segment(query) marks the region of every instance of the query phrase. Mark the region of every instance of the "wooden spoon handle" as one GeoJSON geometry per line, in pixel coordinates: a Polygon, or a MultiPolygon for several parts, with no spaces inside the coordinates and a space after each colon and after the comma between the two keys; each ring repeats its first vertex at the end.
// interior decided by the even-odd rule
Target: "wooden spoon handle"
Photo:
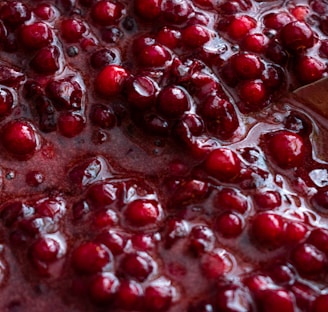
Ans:
{"type": "Polygon", "coordinates": [[[293,92],[297,100],[307,105],[312,109],[328,119],[328,78],[324,78],[322,79],[297,89],[293,92]]]}

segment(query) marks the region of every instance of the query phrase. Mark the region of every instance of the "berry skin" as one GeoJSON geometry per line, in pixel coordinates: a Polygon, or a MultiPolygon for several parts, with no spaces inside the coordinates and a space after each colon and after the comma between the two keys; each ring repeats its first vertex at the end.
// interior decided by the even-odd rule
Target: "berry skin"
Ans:
{"type": "Polygon", "coordinates": [[[319,250],[314,246],[310,244],[305,243],[298,246],[293,250],[292,255],[292,260],[296,268],[300,274],[307,275],[316,275],[324,272],[327,262],[326,256],[319,250]]]}
{"type": "Polygon", "coordinates": [[[135,3],[135,9],[137,14],[141,17],[148,20],[153,20],[157,18],[161,12],[161,6],[162,0],[136,0],[135,3]]]}
{"type": "Polygon", "coordinates": [[[314,35],[310,27],[306,23],[298,21],[294,21],[284,26],[281,31],[280,35],[283,46],[290,50],[294,52],[301,49],[306,49],[312,47],[314,44],[314,35]]]}
{"type": "Polygon", "coordinates": [[[100,272],[107,266],[111,264],[112,260],[112,254],[102,245],[90,242],[86,242],[77,247],[74,251],[72,255],[72,264],[75,269],[80,272],[85,273],[95,273],[100,272]]]}
{"type": "Polygon", "coordinates": [[[176,117],[182,115],[189,107],[189,103],[188,96],[185,90],[178,86],[171,86],[167,87],[160,92],[158,96],[158,103],[157,107],[160,112],[164,115],[168,117],[176,117]]]}
{"type": "Polygon", "coordinates": [[[226,181],[231,181],[237,177],[240,173],[242,165],[241,161],[235,152],[227,148],[220,148],[212,151],[207,157],[204,164],[205,169],[209,175],[213,176],[219,180],[226,181]]]}
{"type": "Polygon", "coordinates": [[[229,37],[235,40],[239,40],[249,33],[250,30],[256,27],[256,21],[252,18],[248,16],[239,16],[233,18],[228,27],[227,32],[229,37]]]}
{"type": "Polygon", "coordinates": [[[263,213],[255,216],[252,223],[251,235],[256,242],[260,245],[266,248],[277,247],[281,247],[284,231],[284,223],[282,217],[279,215],[271,213],[263,213]]]}
{"type": "Polygon", "coordinates": [[[94,21],[99,24],[103,26],[114,25],[112,24],[117,24],[121,17],[122,17],[124,9],[123,5],[120,3],[115,3],[111,1],[103,0],[100,1],[95,3],[92,8],[91,11],[91,15],[94,21]]]}
{"type": "Polygon", "coordinates": [[[110,273],[104,273],[104,274],[96,276],[92,281],[90,287],[90,293],[91,299],[95,302],[100,304],[107,303],[108,303],[114,300],[115,296],[120,284],[118,279],[114,274],[110,273]]]}
{"type": "Polygon", "coordinates": [[[31,155],[36,152],[39,147],[39,139],[38,135],[36,131],[30,122],[26,120],[16,120],[6,124],[3,128],[2,133],[2,142],[4,147],[9,153],[18,158],[25,158],[31,155]]]}
{"type": "Polygon", "coordinates": [[[95,89],[98,94],[105,97],[118,95],[121,91],[126,80],[128,76],[127,71],[123,67],[116,65],[108,65],[97,75],[95,82],[95,89]]]}
{"type": "Polygon", "coordinates": [[[49,27],[44,23],[40,22],[35,22],[37,23],[27,25],[23,25],[21,29],[20,30],[20,38],[22,43],[25,48],[30,49],[39,49],[46,46],[47,45],[52,41],[53,37],[52,33],[49,27]]]}
{"type": "Polygon", "coordinates": [[[208,30],[204,27],[200,25],[192,25],[187,27],[181,32],[182,37],[182,41],[185,45],[189,47],[194,48],[200,47],[210,40],[210,34],[208,30]]]}
{"type": "Polygon", "coordinates": [[[292,168],[297,166],[301,164],[304,159],[305,155],[305,150],[303,138],[299,135],[295,133],[283,130],[273,133],[269,138],[268,143],[268,147],[269,153],[272,158],[277,165],[282,168],[292,168]]]}
{"type": "Polygon", "coordinates": [[[161,213],[161,209],[156,201],[138,199],[128,204],[125,211],[125,216],[128,223],[136,227],[141,226],[153,225],[155,223],[160,219],[161,213]]]}

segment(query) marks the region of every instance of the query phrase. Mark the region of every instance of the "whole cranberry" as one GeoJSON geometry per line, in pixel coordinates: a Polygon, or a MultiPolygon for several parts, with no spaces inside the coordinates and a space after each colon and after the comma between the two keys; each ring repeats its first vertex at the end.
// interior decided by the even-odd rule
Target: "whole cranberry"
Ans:
{"type": "Polygon", "coordinates": [[[243,220],[242,216],[232,212],[225,212],[218,217],[216,222],[217,232],[221,235],[226,238],[231,238],[236,237],[240,235],[244,227],[243,220]]]}
{"type": "Polygon", "coordinates": [[[98,94],[105,97],[117,95],[120,93],[126,80],[128,76],[128,72],[122,67],[118,65],[111,65],[106,66],[97,76],[94,83],[95,89],[98,94]]]}
{"type": "Polygon", "coordinates": [[[205,171],[210,175],[222,181],[231,181],[235,179],[240,173],[242,165],[240,160],[238,156],[235,152],[228,148],[219,148],[212,151],[207,157],[204,163],[205,171]]]}
{"type": "Polygon", "coordinates": [[[12,27],[16,27],[21,24],[30,19],[31,15],[31,13],[27,6],[22,2],[18,1],[8,2],[10,1],[4,1],[4,2],[0,9],[0,18],[7,26],[12,27]]]}
{"type": "Polygon", "coordinates": [[[117,298],[116,302],[119,307],[123,309],[129,310],[133,310],[137,309],[141,306],[143,297],[143,289],[141,285],[139,283],[132,280],[123,280],[120,284],[120,285],[117,291],[117,298]]]}
{"type": "Polygon", "coordinates": [[[66,137],[71,138],[76,136],[81,133],[84,127],[84,123],[85,123],[83,118],[81,115],[69,112],[64,112],[59,115],[58,120],[58,129],[61,134],[66,137]]]}
{"type": "Polygon", "coordinates": [[[119,20],[120,20],[124,13],[124,7],[121,3],[117,2],[110,1],[104,0],[100,0],[102,1],[97,2],[92,6],[91,11],[91,15],[93,20],[97,23],[104,26],[110,25],[117,24],[119,20]]]}
{"type": "Polygon", "coordinates": [[[77,271],[90,274],[100,272],[107,266],[111,265],[113,256],[107,248],[103,245],[91,242],[85,242],[80,245],[73,251],[72,258],[72,265],[77,271]]]}
{"type": "Polygon", "coordinates": [[[316,275],[324,272],[327,264],[327,259],[324,253],[319,250],[313,245],[307,243],[303,243],[298,246],[293,250],[291,255],[293,263],[298,272],[303,275],[316,275]]]}
{"type": "Polygon", "coordinates": [[[53,39],[52,31],[51,30],[48,25],[42,22],[36,22],[32,24],[25,24],[21,26],[20,31],[20,41],[26,49],[39,49],[48,45],[53,39]]]}
{"type": "Polygon", "coordinates": [[[187,21],[188,18],[192,12],[192,8],[189,2],[188,1],[172,0],[162,0],[161,10],[164,17],[166,21],[170,23],[177,24],[181,24],[187,21]]]}
{"type": "Polygon", "coordinates": [[[91,120],[95,125],[105,129],[109,129],[114,127],[116,122],[116,117],[113,110],[110,106],[106,106],[102,104],[97,104],[92,106],[90,117],[91,120]]]}
{"type": "Polygon", "coordinates": [[[181,38],[183,43],[188,47],[194,48],[201,47],[207,42],[209,41],[211,36],[209,32],[204,26],[198,25],[190,25],[183,29],[181,33],[182,37],[181,38]]]}
{"type": "Polygon", "coordinates": [[[60,248],[60,244],[55,239],[47,237],[43,237],[45,238],[39,238],[31,247],[31,255],[33,260],[36,261],[47,262],[45,263],[51,262],[57,259],[58,257],[59,252],[60,248]]]}
{"type": "Polygon", "coordinates": [[[248,53],[241,53],[233,56],[230,60],[233,69],[238,77],[242,79],[255,79],[260,77],[263,70],[263,65],[262,61],[257,55],[248,53]]]}
{"type": "Polygon", "coordinates": [[[318,296],[313,303],[312,311],[315,312],[323,312],[327,310],[328,308],[328,294],[322,294],[318,296]]]}
{"type": "Polygon", "coordinates": [[[140,226],[152,225],[159,221],[161,216],[161,209],[158,202],[153,200],[141,199],[137,199],[128,204],[124,212],[125,217],[127,222],[133,226],[137,227],[140,226]]]}
{"type": "Polygon", "coordinates": [[[227,253],[223,250],[213,250],[213,251],[206,253],[203,254],[201,260],[201,268],[203,273],[207,278],[215,280],[220,278],[230,271],[231,271],[232,267],[232,262],[227,253]]]}
{"type": "Polygon", "coordinates": [[[223,188],[216,196],[214,199],[213,203],[214,203],[216,209],[223,210],[228,210],[237,212],[241,213],[241,214],[246,212],[248,207],[248,203],[246,197],[236,190],[231,188],[223,188]]]}
{"type": "Polygon", "coordinates": [[[303,138],[297,134],[286,130],[282,130],[274,133],[269,136],[267,141],[269,154],[273,159],[277,165],[283,168],[292,168],[297,166],[301,164],[304,159],[305,155],[305,151],[304,142],[303,138]]]}
{"type": "Polygon", "coordinates": [[[266,190],[261,190],[263,191],[259,191],[254,194],[254,200],[256,204],[258,209],[268,210],[272,210],[280,206],[282,202],[281,196],[278,191],[266,190]]]}
{"type": "Polygon", "coordinates": [[[174,289],[171,283],[166,283],[162,282],[164,283],[155,284],[151,284],[147,287],[146,287],[144,295],[144,301],[143,301],[146,308],[150,311],[165,311],[169,309],[172,303],[174,296],[174,289]]]}
{"type": "Polygon", "coordinates": [[[86,31],[86,27],[83,23],[83,22],[77,19],[71,18],[69,19],[64,19],[61,23],[61,34],[64,39],[68,42],[72,43],[76,42],[80,39],[82,38],[83,33],[87,32],[86,31]]]}
{"type": "Polygon", "coordinates": [[[230,38],[234,40],[240,40],[246,35],[250,32],[251,29],[255,28],[257,23],[256,22],[252,17],[246,15],[242,15],[240,16],[236,16],[232,18],[227,28],[227,33],[229,37],[230,38]]]}
{"type": "Polygon", "coordinates": [[[137,109],[142,110],[149,108],[154,104],[156,96],[157,90],[157,86],[155,82],[151,78],[147,76],[138,76],[131,79],[127,82],[126,90],[128,101],[132,107],[137,109]]]}
{"type": "Polygon", "coordinates": [[[314,45],[314,35],[312,30],[309,25],[303,22],[298,21],[294,21],[286,25],[281,29],[280,36],[283,46],[289,50],[296,51],[302,49],[308,49],[314,45]]]}
{"type": "Polygon", "coordinates": [[[142,66],[153,68],[154,67],[165,67],[166,63],[170,61],[171,59],[171,55],[168,49],[162,45],[160,44],[150,44],[143,46],[141,50],[136,50],[137,52],[136,56],[139,63],[142,66]]]}
{"type": "Polygon", "coordinates": [[[134,2],[136,13],[141,17],[147,20],[153,20],[157,18],[160,15],[161,11],[161,6],[162,0],[136,0],[134,2]]]}
{"type": "Polygon", "coordinates": [[[38,135],[33,125],[28,121],[23,119],[19,119],[10,122],[3,126],[2,133],[2,142],[5,149],[14,156],[18,158],[25,158],[35,153],[38,148],[40,144],[40,140],[38,135]]]}
{"type": "Polygon", "coordinates": [[[265,248],[273,248],[281,246],[284,232],[284,222],[281,216],[277,214],[269,213],[271,212],[265,212],[267,213],[262,213],[255,216],[252,222],[251,227],[251,235],[256,242],[257,243],[265,248]]]}
{"type": "MultiPolygon", "coordinates": [[[[99,242],[107,247],[114,255],[121,254],[123,251],[126,244],[126,238],[120,233],[113,230],[109,230],[109,231],[106,230],[101,233],[97,236],[96,241],[99,242]]],[[[111,221],[109,225],[113,225],[113,221],[112,223],[111,221]]]]}
{"type": "Polygon", "coordinates": [[[307,84],[313,82],[322,78],[324,73],[326,69],[326,65],[318,59],[310,56],[301,56],[297,61],[295,65],[295,71],[297,74],[298,79],[303,83],[307,84]]]}
{"type": "Polygon", "coordinates": [[[279,30],[283,27],[288,24],[293,20],[290,14],[286,12],[273,12],[275,13],[270,13],[264,16],[264,17],[263,21],[265,26],[272,29],[279,30]]]}
{"type": "Polygon", "coordinates": [[[125,276],[129,277],[138,281],[141,282],[145,281],[153,272],[156,268],[156,264],[152,258],[147,254],[143,252],[137,253],[132,253],[125,255],[120,264],[122,272],[125,276]]]}
{"type": "Polygon", "coordinates": [[[4,87],[1,87],[0,90],[0,116],[1,118],[6,116],[10,114],[15,104],[14,99],[14,94],[12,90],[4,87]]]}
{"type": "Polygon", "coordinates": [[[179,30],[169,27],[165,26],[158,32],[156,39],[156,41],[170,49],[174,49],[175,48],[179,45],[181,37],[181,32],[179,32],[179,30]]]}
{"type": "Polygon", "coordinates": [[[255,79],[257,80],[249,80],[242,82],[239,86],[239,95],[241,100],[245,103],[246,107],[250,109],[252,111],[256,111],[260,109],[264,106],[266,101],[268,98],[268,93],[263,81],[259,79],[255,79]]]}
{"type": "Polygon", "coordinates": [[[34,70],[39,73],[44,74],[52,74],[56,72],[59,68],[60,64],[59,63],[60,54],[59,49],[55,46],[51,46],[49,47],[45,47],[39,50],[31,61],[31,65],[34,70]]]}
{"type": "Polygon", "coordinates": [[[110,273],[104,273],[96,276],[92,281],[90,285],[90,296],[92,300],[96,303],[101,304],[106,304],[110,303],[114,300],[120,284],[119,280],[114,274],[110,273]]]}
{"type": "Polygon", "coordinates": [[[178,86],[170,86],[161,90],[158,96],[157,108],[164,116],[171,117],[176,117],[180,116],[189,109],[190,105],[189,101],[189,97],[186,91],[182,87],[178,86]]]}
{"type": "Polygon", "coordinates": [[[295,304],[295,300],[292,294],[287,291],[283,289],[266,289],[261,296],[259,305],[260,311],[266,312],[277,311],[294,312],[295,310],[294,306],[295,304]]]}

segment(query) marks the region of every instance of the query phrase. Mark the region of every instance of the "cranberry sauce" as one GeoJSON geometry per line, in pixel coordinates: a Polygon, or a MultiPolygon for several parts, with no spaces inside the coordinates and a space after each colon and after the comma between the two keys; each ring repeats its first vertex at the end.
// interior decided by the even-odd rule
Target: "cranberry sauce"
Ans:
{"type": "Polygon", "coordinates": [[[229,0],[10,0],[0,2],[0,179],[1,191],[0,214],[0,311],[61,311],[84,312],[92,311],[245,312],[328,312],[328,190],[327,121],[288,96],[294,89],[327,76],[328,44],[328,2],[324,0],[285,1],[229,0]]]}

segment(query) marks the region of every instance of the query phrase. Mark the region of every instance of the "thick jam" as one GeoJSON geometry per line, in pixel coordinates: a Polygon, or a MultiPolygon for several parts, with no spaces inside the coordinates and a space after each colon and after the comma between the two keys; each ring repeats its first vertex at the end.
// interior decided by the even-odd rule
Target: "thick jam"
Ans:
{"type": "Polygon", "coordinates": [[[292,96],[292,90],[326,77],[328,54],[328,2],[324,0],[293,1],[217,0],[24,0],[0,2],[0,205],[0,311],[86,311],[251,312],[328,312],[328,191],[327,120],[317,112],[292,96]]]}

